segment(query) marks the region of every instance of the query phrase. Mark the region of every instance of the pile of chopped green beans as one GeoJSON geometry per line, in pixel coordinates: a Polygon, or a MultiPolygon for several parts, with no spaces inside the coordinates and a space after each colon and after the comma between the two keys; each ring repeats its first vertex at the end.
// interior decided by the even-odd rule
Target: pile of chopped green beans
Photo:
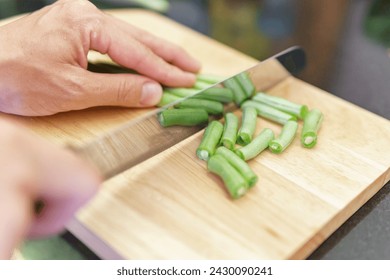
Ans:
{"type": "Polygon", "coordinates": [[[299,122],[303,123],[300,139],[303,148],[313,148],[317,143],[319,130],[323,120],[323,113],[317,107],[310,110],[307,105],[295,103],[280,97],[257,91],[248,74],[244,73],[227,80],[219,76],[204,74],[199,74],[193,88],[165,88],[159,106],[167,106],[175,101],[175,105],[165,109],[158,116],[160,124],[165,127],[176,125],[185,126],[194,126],[208,123],[196,152],[198,158],[207,162],[207,169],[221,178],[231,198],[236,199],[242,196],[257,183],[258,177],[253,171],[247,161],[256,158],[267,149],[271,152],[277,154],[283,153],[293,142],[298,132],[299,122]],[[272,121],[282,126],[281,131],[278,136],[269,128],[263,128],[259,134],[255,135],[257,125],[259,117],[272,121]],[[231,112],[224,113],[224,105],[233,102],[242,108],[242,118],[231,112]],[[214,119],[210,121],[210,116],[220,116],[224,114],[224,123],[214,119]]]}

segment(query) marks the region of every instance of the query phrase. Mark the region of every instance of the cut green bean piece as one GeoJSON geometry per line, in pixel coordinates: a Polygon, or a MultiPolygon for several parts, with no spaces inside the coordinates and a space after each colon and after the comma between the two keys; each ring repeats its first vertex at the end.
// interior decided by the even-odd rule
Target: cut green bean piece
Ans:
{"type": "Polygon", "coordinates": [[[225,116],[224,130],[222,136],[221,141],[222,145],[231,150],[235,147],[236,139],[237,139],[238,123],[238,117],[232,113],[227,113],[225,116]]]}
{"type": "Polygon", "coordinates": [[[252,96],[255,92],[255,87],[251,79],[247,73],[245,72],[243,72],[236,76],[235,77],[235,78],[240,85],[244,92],[247,98],[251,98],[252,96]]]}
{"type": "Polygon", "coordinates": [[[269,146],[270,141],[274,139],[274,134],[272,130],[268,128],[266,128],[262,130],[260,134],[255,137],[252,142],[244,147],[239,148],[235,152],[239,157],[246,161],[247,161],[257,156],[269,146]]]}
{"type": "Polygon", "coordinates": [[[234,102],[238,105],[240,105],[247,97],[243,90],[239,84],[234,78],[231,78],[223,82],[223,85],[227,88],[231,89],[233,93],[234,102]]]}
{"type": "Polygon", "coordinates": [[[237,141],[240,145],[245,145],[249,144],[252,140],[253,135],[255,131],[257,122],[257,112],[255,108],[250,106],[248,106],[244,108],[243,107],[242,120],[241,126],[238,132],[238,136],[237,141]]]}
{"type": "Polygon", "coordinates": [[[208,113],[203,109],[169,109],[163,111],[158,115],[158,119],[160,123],[163,127],[167,127],[176,125],[185,126],[194,126],[204,124],[208,122],[208,113]]]}
{"type": "Polygon", "coordinates": [[[189,97],[194,95],[200,91],[199,89],[189,88],[165,88],[164,91],[164,93],[167,93],[178,96],[179,97],[189,97]]]}
{"type": "Polygon", "coordinates": [[[292,115],[298,118],[299,119],[303,119],[307,113],[309,108],[305,105],[295,103],[280,97],[273,96],[263,93],[260,92],[255,95],[252,99],[252,100],[263,103],[270,106],[287,113],[292,115]]]}
{"type": "Polygon", "coordinates": [[[246,181],[242,176],[223,156],[219,155],[213,155],[209,160],[207,166],[208,170],[213,173],[219,176],[223,180],[224,184],[228,191],[230,195],[234,200],[242,196],[246,193],[248,189],[248,185],[246,181]]]}
{"type": "Polygon", "coordinates": [[[233,102],[233,93],[231,89],[219,87],[212,87],[214,88],[207,89],[204,91],[198,94],[191,98],[198,99],[203,99],[221,102],[224,103],[228,103],[233,102]]]}
{"type": "Polygon", "coordinates": [[[248,164],[236,154],[232,151],[226,148],[227,147],[220,146],[222,147],[218,147],[215,153],[216,155],[220,155],[224,157],[243,177],[246,181],[249,187],[253,187],[256,183],[258,181],[258,177],[252,170],[248,164]]]}
{"type": "Polygon", "coordinates": [[[291,120],[295,120],[296,122],[297,118],[296,117],[272,107],[256,101],[251,100],[244,102],[240,108],[253,107],[257,110],[257,113],[259,116],[283,125],[289,121],[291,120]]]}
{"type": "Polygon", "coordinates": [[[219,83],[226,78],[217,75],[207,74],[198,74],[196,78],[198,82],[199,81],[200,81],[211,84],[215,84],[219,83]]]}
{"type": "Polygon", "coordinates": [[[215,101],[200,99],[187,99],[175,105],[176,108],[189,108],[202,109],[206,110],[209,114],[218,115],[223,113],[224,108],[222,103],[215,101]]]}
{"type": "Polygon", "coordinates": [[[159,107],[165,106],[172,103],[173,102],[179,100],[183,99],[182,98],[172,94],[164,92],[160,101],[157,105],[159,107]]]}
{"type": "Polygon", "coordinates": [[[223,125],[219,122],[214,120],[210,122],[210,123],[205,130],[202,138],[201,142],[196,151],[196,153],[199,159],[207,161],[211,155],[212,156],[215,152],[216,148],[220,141],[223,131],[223,125]]]}
{"type": "Polygon", "coordinates": [[[298,128],[298,123],[295,121],[288,121],[283,127],[281,132],[277,138],[269,142],[269,149],[274,153],[278,154],[284,151],[291,143],[294,139],[298,128]]]}
{"type": "Polygon", "coordinates": [[[301,136],[301,141],[302,145],[306,148],[311,148],[315,146],[317,142],[317,136],[318,130],[319,130],[323,120],[323,115],[321,111],[317,109],[312,109],[305,117],[304,119],[302,131],[301,136]]]}

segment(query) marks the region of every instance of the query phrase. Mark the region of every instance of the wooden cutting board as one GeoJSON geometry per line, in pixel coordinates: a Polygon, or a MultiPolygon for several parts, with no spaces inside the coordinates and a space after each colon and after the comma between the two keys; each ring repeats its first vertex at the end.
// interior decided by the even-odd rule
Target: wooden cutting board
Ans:
{"type": "MultiPolygon", "coordinates": [[[[101,243],[90,246],[107,245],[123,258],[134,259],[304,259],[390,179],[390,158],[384,154],[390,145],[390,122],[378,116],[297,79],[291,77],[270,90],[271,94],[323,110],[325,117],[317,146],[311,150],[302,148],[297,138],[282,155],[274,155],[267,151],[249,163],[259,177],[259,182],[247,195],[236,201],[230,200],[219,179],[206,171],[206,163],[195,158],[195,150],[201,139],[202,131],[160,154],[104,183],[98,195],[78,213],[72,231],[77,235],[78,228],[84,228],[101,243]]],[[[202,72],[224,75],[230,75],[255,64],[255,60],[178,24],[160,15],[140,10],[123,10],[110,13],[182,46],[203,63],[202,72]]],[[[118,108],[96,108],[88,110],[60,114],[48,117],[30,118],[1,115],[15,120],[54,142],[61,144],[69,142],[77,143],[84,142],[147,111],[118,108]]],[[[281,127],[260,119],[257,130],[268,127],[279,133],[281,127]]]]}

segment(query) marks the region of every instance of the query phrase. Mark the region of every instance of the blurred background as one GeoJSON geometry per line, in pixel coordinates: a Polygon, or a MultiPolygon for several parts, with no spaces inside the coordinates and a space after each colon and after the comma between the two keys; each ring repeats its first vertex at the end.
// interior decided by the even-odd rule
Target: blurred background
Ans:
{"type": "MultiPolygon", "coordinates": [[[[300,78],[331,93],[369,110],[388,119],[390,118],[390,0],[239,0],[97,0],[92,2],[100,8],[142,8],[152,10],[167,16],[187,26],[260,60],[264,59],[292,45],[300,45],[306,50],[308,57],[308,66],[300,78]]],[[[313,255],[313,258],[342,258],[343,254],[347,254],[348,258],[390,258],[390,245],[387,241],[390,236],[390,203],[389,184],[387,184],[368,206],[364,207],[353,217],[313,255]],[[342,244],[332,250],[322,249],[332,243],[332,239],[338,241],[344,239],[342,244]],[[372,238],[376,241],[377,245],[369,245],[372,238]],[[355,244],[359,244],[359,250],[354,250],[355,244]]],[[[55,1],[53,0],[0,0],[0,18],[33,11],[55,1]]]]}
{"type": "MultiPolygon", "coordinates": [[[[308,54],[308,66],[300,78],[304,80],[387,118],[390,118],[390,79],[388,79],[390,72],[389,56],[390,42],[390,0],[239,0],[105,0],[93,0],[92,2],[100,8],[145,8],[161,13],[187,26],[260,60],[264,59],[292,45],[302,45],[308,54]]],[[[30,12],[53,2],[55,0],[0,0],[0,19],[21,13],[30,12]]]]}

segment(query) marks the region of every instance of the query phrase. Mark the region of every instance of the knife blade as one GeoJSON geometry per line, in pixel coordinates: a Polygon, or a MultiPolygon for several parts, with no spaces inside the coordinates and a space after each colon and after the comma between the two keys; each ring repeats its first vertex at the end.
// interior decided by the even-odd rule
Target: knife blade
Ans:
{"type": "MultiPolygon", "coordinates": [[[[158,120],[158,114],[165,110],[186,99],[185,98],[149,112],[141,117],[134,119],[107,133],[98,137],[91,141],[79,146],[70,146],[69,148],[75,153],[97,167],[105,180],[110,178],[142,162],[169,148],[204,128],[204,126],[184,127],[182,126],[162,127],[158,120]]],[[[303,69],[306,63],[305,54],[302,48],[298,47],[292,47],[267,59],[244,71],[230,77],[197,93],[198,94],[212,87],[219,86],[228,79],[232,79],[243,72],[247,73],[255,86],[257,91],[265,91],[281,82],[290,76],[297,73],[303,69]]],[[[235,110],[237,107],[231,105],[224,108],[225,112],[235,110]]]]}

